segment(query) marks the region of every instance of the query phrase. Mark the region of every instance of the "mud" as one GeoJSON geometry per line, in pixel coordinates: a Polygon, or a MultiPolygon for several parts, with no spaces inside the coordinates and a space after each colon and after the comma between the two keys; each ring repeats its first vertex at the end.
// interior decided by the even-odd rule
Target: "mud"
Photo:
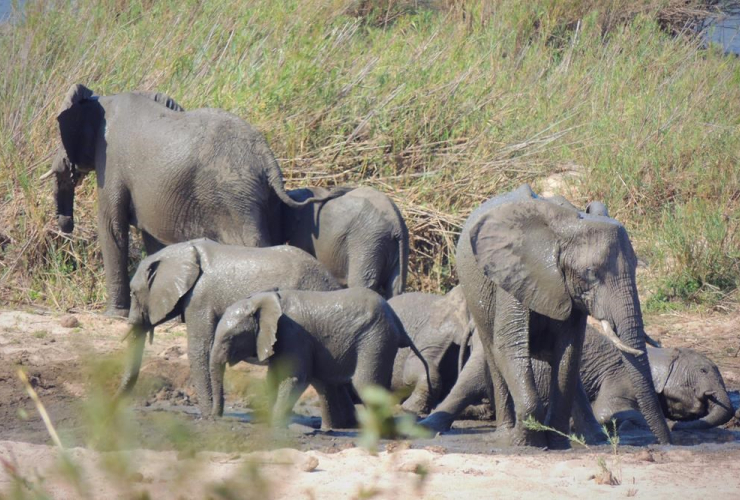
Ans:
{"type": "MultiPolygon", "coordinates": [[[[257,450],[287,448],[330,455],[341,454],[356,447],[361,437],[356,429],[321,431],[317,396],[310,388],[301,399],[288,429],[275,431],[260,422],[258,390],[265,368],[242,364],[228,370],[226,384],[228,394],[224,419],[201,419],[196,406],[196,397],[190,385],[184,325],[170,324],[156,330],[153,344],[146,346],[142,375],[129,407],[115,414],[109,414],[100,402],[113,393],[120,369],[121,339],[126,330],[125,322],[90,314],[76,314],[78,325],[65,319],[66,328],[61,323],[62,316],[18,311],[0,311],[0,440],[22,445],[49,445],[51,441],[34,405],[17,376],[17,370],[22,367],[45,406],[65,446],[104,449],[143,449],[177,453],[180,458],[204,452],[243,453],[257,450]],[[107,418],[121,423],[114,435],[100,423],[107,418]]],[[[740,346],[736,330],[740,315],[733,313],[704,318],[691,316],[651,318],[651,333],[666,345],[699,348],[720,366],[735,406],[740,406],[740,361],[736,352],[740,346]]],[[[506,448],[496,441],[495,426],[491,421],[457,421],[450,432],[428,438],[405,441],[381,441],[379,450],[395,451],[399,449],[426,450],[431,453],[519,457],[588,457],[595,453],[609,455],[614,449],[609,445],[585,447],[577,446],[567,452],[547,452],[532,448],[506,448]]],[[[675,451],[690,447],[692,457],[698,454],[709,468],[714,461],[740,456],[740,423],[734,419],[723,427],[711,430],[673,433],[674,446],[658,446],[650,433],[637,430],[622,430],[619,434],[619,453],[636,458],[648,453],[652,464],[671,459],[675,451]]]]}

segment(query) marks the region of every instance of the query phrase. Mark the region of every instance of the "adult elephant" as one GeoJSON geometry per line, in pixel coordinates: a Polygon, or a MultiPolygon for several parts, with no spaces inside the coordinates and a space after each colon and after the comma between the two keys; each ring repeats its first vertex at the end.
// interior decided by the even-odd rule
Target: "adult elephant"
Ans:
{"type": "Polygon", "coordinates": [[[313,197],[299,203],[290,198],[285,191],[281,170],[264,137],[241,119],[223,110],[205,109],[184,112],[164,95],[131,93],[97,97],[84,85],[76,84],[69,89],[57,119],[63,147],[48,174],[55,173],[58,222],[62,231],[71,232],[73,228],[74,187],[82,176],[92,171],[96,171],[99,201],[98,222],[108,293],[108,314],[126,316],[129,308],[128,251],[129,225],[141,230],[147,252],[152,253],[166,245],[202,237],[228,244],[262,247],[278,243],[282,205],[298,208],[318,200],[313,197]]]}
{"type": "MultiPolygon", "coordinates": [[[[464,225],[457,247],[458,274],[468,306],[475,321],[492,377],[498,423],[498,432],[508,444],[547,446],[554,448],[569,447],[567,439],[553,432],[544,433],[528,429],[525,422],[531,418],[567,434],[578,381],[578,370],[588,314],[602,322],[621,349],[641,410],[653,432],[661,443],[670,443],[670,433],[653,386],[649,363],[645,351],[645,335],[635,279],[636,257],[625,228],[615,220],[605,216],[591,215],[539,198],[527,184],[516,190],[489,200],[473,212],[464,225]],[[537,391],[531,357],[545,359],[553,368],[550,382],[550,401],[547,411],[537,391]]],[[[421,422],[433,429],[438,418],[434,413],[421,422]]]]}

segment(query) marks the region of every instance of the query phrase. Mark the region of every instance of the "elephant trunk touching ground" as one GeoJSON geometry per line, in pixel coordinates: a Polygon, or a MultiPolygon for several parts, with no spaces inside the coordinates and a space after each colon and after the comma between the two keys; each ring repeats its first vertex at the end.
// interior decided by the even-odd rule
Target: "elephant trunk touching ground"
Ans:
{"type": "Polygon", "coordinates": [[[151,339],[153,335],[153,327],[146,328],[140,325],[133,325],[127,334],[129,346],[127,352],[127,357],[121,382],[115,398],[118,398],[131,391],[137,381],[141,366],[146,339],[148,333],[151,339]]]}
{"type": "Polygon", "coordinates": [[[618,299],[612,303],[610,308],[616,332],[620,340],[630,348],[642,352],[638,355],[627,352],[622,352],[627,368],[628,375],[634,388],[639,406],[651,430],[661,443],[671,443],[670,432],[664,417],[659,400],[654,387],[646,350],[645,334],[638,295],[633,275],[622,279],[615,280],[611,283],[612,291],[610,296],[618,299]]]}

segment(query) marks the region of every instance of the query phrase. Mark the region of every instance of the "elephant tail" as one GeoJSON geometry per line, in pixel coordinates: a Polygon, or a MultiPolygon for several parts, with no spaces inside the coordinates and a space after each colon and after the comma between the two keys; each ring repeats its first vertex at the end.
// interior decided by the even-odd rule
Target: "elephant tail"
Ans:
{"type": "Polygon", "coordinates": [[[153,334],[153,327],[148,329],[138,326],[134,326],[127,334],[129,344],[126,364],[120,385],[115,397],[116,400],[130,393],[137,381],[141,366],[144,348],[148,332],[151,340],[153,334]]]}
{"type": "Polygon", "coordinates": [[[282,203],[294,209],[299,209],[311,203],[324,202],[341,196],[354,189],[349,187],[334,188],[326,196],[320,197],[311,197],[299,202],[293,199],[288,193],[285,188],[284,181],[282,174],[276,160],[272,164],[271,172],[268,173],[268,183],[282,203]]]}
{"type": "Polygon", "coordinates": [[[399,234],[396,237],[398,248],[398,260],[395,267],[392,271],[386,284],[385,290],[386,300],[402,294],[406,286],[408,273],[409,253],[409,234],[403,218],[399,212],[397,214],[401,226],[399,234]]]}

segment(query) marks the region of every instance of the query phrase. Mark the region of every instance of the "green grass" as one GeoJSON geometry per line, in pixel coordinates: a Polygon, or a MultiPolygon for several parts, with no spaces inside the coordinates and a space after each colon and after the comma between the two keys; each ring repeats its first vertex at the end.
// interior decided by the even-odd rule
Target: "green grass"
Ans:
{"type": "Polygon", "coordinates": [[[691,36],[671,36],[671,31],[680,31],[683,1],[629,2],[624,1],[556,2],[551,0],[480,2],[296,1],[196,1],[29,1],[24,19],[0,30],[0,230],[13,240],[0,255],[0,295],[6,301],[46,303],[57,308],[101,306],[104,300],[102,261],[97,242],[95,176],[85,179],[76,199],[76,231],[70,240],[56,230],[51,186],[38,181],[59,141],[55,125],[56,111],[70,84],[80,82],[102,95],[137,89],[155,89],[168,93],[188,109],[209,106],[231,110],[263,131],[280,160],[289,186],[369,184],[390,194],[406,216],[412,235],[411,288],[443,291],[455,283],[454,246],[461,222],[482,201],[503,190],[577,167],[583,175],[574,203],[602,198],[629,230],[639,254],[649,263],[654,310],[674,302],[713,302],[737,288],[740,277],[740,187],[737,146],[740,142],[740,62],[715,50],[702,50],[691,36]]]}

